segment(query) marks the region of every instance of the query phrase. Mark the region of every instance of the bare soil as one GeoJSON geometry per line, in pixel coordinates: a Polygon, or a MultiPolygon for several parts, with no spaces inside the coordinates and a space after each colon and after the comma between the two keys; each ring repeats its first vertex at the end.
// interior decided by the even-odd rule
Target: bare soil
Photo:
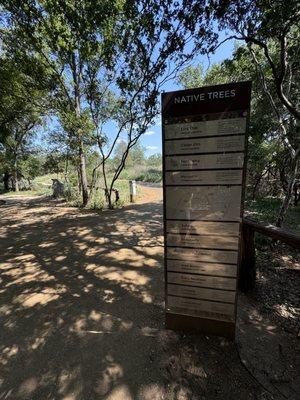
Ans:
{"type": "Polygon", "coordinates": [[[256,290],[247,296],[240,294],[236,343],[217,337],[164,330],[163,250],[161,189],[142,187],[143,196],[138,203],[113,211],[91,212],[68,207],[65,203],[46,198],[6,197],[6,204],[0,206],[0,399],[19,400],[193,400],[300,399],[300,379],[297,373],[298,319],[299,315],[296,277],[300,265],[296,255],[282,249],[267,258],[259,258],[259,278],[256,290]],[[274,256],[280,265],[274,269],[274,256]]]}

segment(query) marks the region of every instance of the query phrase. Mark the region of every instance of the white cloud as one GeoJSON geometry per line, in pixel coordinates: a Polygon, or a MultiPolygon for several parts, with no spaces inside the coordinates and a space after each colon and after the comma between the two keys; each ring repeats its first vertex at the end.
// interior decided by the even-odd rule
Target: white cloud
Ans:
{"type": "Polygon", "coordinates": [[[143,134],[146,136],[150,136],[155,134],[156,132],[152,130],[148,130],[150,131],[147,131],[143,134]]]}
{"type": "Polygon", "coordinates": [[[146,146],[146,149],[149,150],[156,150],[159,148],[156,146],[146,146]]]}

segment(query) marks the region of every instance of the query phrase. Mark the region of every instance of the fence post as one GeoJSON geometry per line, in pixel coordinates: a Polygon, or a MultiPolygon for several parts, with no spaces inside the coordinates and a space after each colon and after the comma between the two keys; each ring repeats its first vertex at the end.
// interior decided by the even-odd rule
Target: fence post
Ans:
{"type": "Polygon", "coordinates": [[[136,196],[136,182],[135,180],[131,180],[129,181],[130,191],[130,202],[133,203],[135,202],[136,196]]]}
{"type": "Polygon", "coordinates": [[[256,277],[255,254],[255,248],[254,235],[255,231],[245,223],[242,223],[241,242],[241,256],[239,272],[239,288],[244,292],[254,288],[255,284],[256,277]]]}

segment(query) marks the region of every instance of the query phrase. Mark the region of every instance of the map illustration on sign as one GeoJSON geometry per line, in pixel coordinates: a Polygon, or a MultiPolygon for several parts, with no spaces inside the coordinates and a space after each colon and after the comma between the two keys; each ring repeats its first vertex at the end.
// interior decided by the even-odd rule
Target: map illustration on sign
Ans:
{"type": "Polygon", "coordinates": [[[203,220],[221,220],[240,221],[240,208],[241,186],[199,186],[175,187],[172,185],[166,187],[166,213],[167,219],[203,220]]]}
{"type": "Polygon", "coordinates": [[[247,129],[250,110],[251,82],[240,82],[166,93],[162,94],[163,165],[164,201],[166,320],[167,329],[197,329],[203,332],[216,333],[234,338],[235,332],[236,296],[240,241],[240,226],[243,207],[243,196],[245,184],[245,164],[247,144],[247,129]]]}

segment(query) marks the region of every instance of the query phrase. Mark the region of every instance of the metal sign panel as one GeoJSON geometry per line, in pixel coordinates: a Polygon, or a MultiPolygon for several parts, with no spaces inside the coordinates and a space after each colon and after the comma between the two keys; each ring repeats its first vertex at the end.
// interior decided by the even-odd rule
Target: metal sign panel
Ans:
{"type": "Polygon", "coordinates": [[[202,154],[216,152],[223,153],[227,151],[244,151],[245,141],[244,135],[238,135],[236,136],[230,136],[212,137],[198,138],[179,140],[174,140],[170,139],[165,141],[165,155],[180,155],[185,154],[204,153],[202,154]]]}
{"type": "Polygon", "coordinates": [[[216,168],[221,169],[230,169],[234,168],[241,169],[243,168],[244,158],[244,153],[222,153],[220,154],[207,154],[183,156],[169,156],[165,158],[165,167],[166,171],[199,170],[207,170],[216,168]]]}
{"type": "Polygon", "coordinates": [[[187,186],[192,185],[208,185],[212,182],[215,182],[217,184],[229,185],[240,184],[242,183],[242,170],[210,170],[208,171],[166,171],[166,184],[170,186],[185,185],[187,186]]]}
{"type": "Polygon", "coordinates": [[[216,276],[223,277],[221,276],[230,277],[237,277],[237,268],[236,264],[223,264],[207,262],[191,261],[185,260],[167,259],[166,264],[167,272],[179,272],[191,274],[195,274],[216,276]]]}
{"type": "Polygon", "coordinates": [[[166,326],[171,329],[195,329],[205,332],[219,334],[233,338],[235,333],[236,305],[236,289],[240,241],[240,224],[242,213],[245,182],[245,158],[247,143],[247,130],[250,108],[251,82],[242,82],[164,93],[162,97],[163,165],[164,200],[165,272],[166,304],[166,326]]]}

